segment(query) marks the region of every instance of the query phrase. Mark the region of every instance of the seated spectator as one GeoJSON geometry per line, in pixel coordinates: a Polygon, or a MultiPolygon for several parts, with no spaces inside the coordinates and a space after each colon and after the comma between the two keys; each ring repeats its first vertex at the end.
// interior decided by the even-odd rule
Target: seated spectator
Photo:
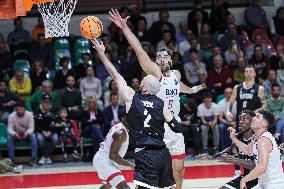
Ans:
{"type": "Polygon", "coordinates": [[[190,147],[189,140],[191,137],[193,140],[193,146],[194,152],[189,155],[198,155],[201,149],[201,137],[199,131],[198,124],[196,123],[197,119],[196,114],[196,103],[193,99],[187,98],[186,97],[186,101],[181,104],[181,110],[179,115],[181,119],[181,125],[183,129],[183,133],[185,141],[186,152],[188,153],[189,147],[190,147]]]}
{"type": "Polygon", "coordinates": [[[222,94],[225,88],[234,86],[233,85],[232,74],[231,70],[226,67],[223,66],[223,58],[219,55],[217,55],[213,57],[213,68],[208,71],[208,81],[214,85],[216,89],[217,94],[222,94]]]}
{"type": "Polygon", "coordinates": [[[270,53],[268,47],[265,43],[262,43],[262,36],[260,35],[256,35],[252,40],[253,43],[248,46],[245,50],[247,58],[250,59],[251,59],[253,55],[255,52],[255,46],[260,46],[261,48],[262,53],[268,58],[270,57],[270,53]]]}
{"type": "Polygon", "coordinates": [[[184,71],[186,78],[187,82],[191,85],[192,85],[197,82],[198,82],[198,73],[200,69],[205,69],[206,67],[206,66],[203,62],[199,61],[198,56],[198,50],[196,49],[192,49],[192,47],[189,51],[190,55],[190,61],[185,63],[184,66],[184,71]]]}
{"type": "Polygon", "coordinates": [[[117,57],[118,46],[117,45],[114,41],[111,41],[110,36],[108,34],[104,33],[103,35],[102,33],[102,41],[106,49],[106,51],[108,51],[115,57],[117,57]]]}
{"type": "Polygon", "coordinates": [[[225,52],[229,47],[230,46],[232,41],[235,40],[239,46],[241,50],[242,49],[243,51],[243,41],[242,36],[238,35],[236,25],[232,24],[229,24],[228,27],[228,32],[222,37],[221,38],[219,42],[220,48],[222,52],[222,53],[226,53],[225,52]]]}
{"type": "Polygon", "coordinates": [[[192,22],[188,24],[189,29],[191,29],[194,35],[197,37],[202,33],[202,26],[206,21],[206,19],[204,18],[201,10],[195,10],[195,12],[192,22]]]}
{"type": "Polygon", "coordinates": [[[281,96],[283,96],[284,94],[284,58],[281,58],[279,64],[280,62],[280,69],[277,70],[277,81],[281,88],[281,96]]]}
{"type": "Polygon", "coordinates": [[[56,71],[54,82],[54,89],[60,90],[64,88],[66,85],[66,78],[70,75],[74,76],[75,78],[75,74],[74,70],[70,69],[69,70],[68,64],[69,66],[70,59],[68,57],[64,57],[60,59],[59,63],[62,68],[60,70],[56,71]]]}
{"type": "Polygon", "coordinates": [[[17,101],[19,101],[19,98],[15,95],[9,92],[6,82],[4,80],[0,80],[0,122],[2,122],[7,123],[9,114],[13,112],[13,110],[15,107],[17,101]]]}
{"type": "Polygon", "coordinates": [[[275,54],[271,54],[270,61],[271,65],[271,69],[273,69],[278,70],[280,67],[280,61],[283,56],[284,58],[284,46],[282,44],[278,44],[275,49],[276,49],[276,53],[275,54]]]}
{"type": "Polygon", "coordinates": [[[226,17],[226,22],[222,23],[219,31],[220,34],[226,34],[224,33],[228,32],[228,25],[233,24],[236,25],[237,30],[237,33],[240,34],[241,32],[241,27],[237,25],[236,24],[234,15],[232,14],[228,14],[226,17]]]}
{"type": "Polygon", "coordinates": [[[9,44],[10,52],[13,54],[16,49],[22,48],[29,49],[29,48],[31,41],[31,36],[28,30],[23,29],[23,25],[22,21],[20,17],[16,17],[18,18],[14,19],[14,23],[15,29],[8,34],[7,43],[9,44]]]}
{"type": "Polygon", "coordinates": [[[172,55],[172,64],[171,69],[174,70],[178,70],[180,72],[181,76],[181,80],[182,82],[186,82],[186,77],[184,71],[183,64],[183,60],[181,54],[177,52],[173,52],[172,55]]]}
{"type": "Polygon", "coordinates": [[[163,38],[162,36],[162,40],[159,41],[157,45],[157,49],[156,47],[157,50],[164,48],[168,47],[167,46],[166,44],[170,41],[172,40],[172,36],[170,31],[169,30],[165,30],[162,34],[163,38]]]}
{"type": "Polygon", "coordinates": [[[244,53],[240,48],[238,44],[235,40],[232,40],[230,45],[228,49],[226,50],[224,55],[225,57],[225,61],[230,68],[236,68],[237,66],[237,61],[238,57],[244,57],[244,53]]]}
{"type": "Polygon", "coordinates": [[[186,33],[186,39],[182,41],[178,44],[178,52],[183,56],[185,52],[191,48],[191,44],[190,43],[191,39],[195,38],[193,34],[192,30],[188,29],[186,33]]]}
{"type": "Polygon", "coordinates": [[[88,97],[87,100],[87,106],[85,111],[83,112],[82,117],[82,124],[83,128],[82,131],[82,136],[89,138],[92,138],[93,143],[93,147],[94,153],[98,151],[100,143],[103,142],[104,138],[103,129],[103,122],[104,124],[103,116],[102,112],[97,108],[96,107],[96,98],[92,97],[88,97]]]}
{"type": "Polygon", "coordinates": [[[32,44],[31,51],[31,55],[32,61],[36,61],[34,60],[39,59],[43,61],[43,63],[44,67],[51,68],[55,67],[54,66],[53,63],[53,59],[54,55],[52,45],[48,43],[47,44],[47,40],[44,35],[45,34],[40,34],[38,37],[38,41],[33,46],[32,44]]]}
{"type": "Polygon", "coordinates": [[[150,38],[151,36],[151,41],[155,46],[161,39],[162,41],[163,25],[167,25],[168,29],[169,29],[172,36],[175,36],[175,32],[176,33],[174,25],[170,22],[169,23],[169,18],[170,16],[168,11],[164,10],[163,10],[159,12],[159,20],[153,23],[150,27],[148,31],[150,38]]]}
{"type": "Polygon", "coordinates": [[[112,126],[120,122],[121,122],[121,118],[125,111],[125,108],[122,106],[118,104],[118,95],[117,93],[113,93],[111,94],[110,95],[110,105],[104,108],[103,112],[104,120],[104,134],[107,134],[111,127],[112,126]]]}
{"type": "Polygon", "coordinates": [[[276,14],[273,18],[273,22],[275,30],[276,30],[276,35],[277,33],[278,37],[282,37],[283,39],[284,35],[284,7],[279,7],[276,12],[276,14]]]}
{"type": "Polygon", "coordinates": [[[103,104],[101,100],[100,100],[102,96],[102,85],[101,81],[97,78],[95,76],[93,67],[89,66],[86,70],[86,76],[80,83],[80,90],[82,97],[82,98],[84,101],[89,97],[91,96],[96,98],[97,102],[97,105],[101,108],[99,109],[103,109],[103,104]]]}
{"type": "Polygon", "coordinates": [[[237,67],[238,68],[234,69],[233,74],[233,80],[235,84],[237,84],[241,83],[245,81],[245,73],[246,61],[244,57],[238,57],[237,60],[237,67]]]}
{"type": "Polygon", "coordinates": [[[32,90],[32,85],[31,81],[29,77],[25,77],[24,74],[23,70],[19,69],[17,71],[16,69],[14,76],[9,82],[9,88],[11,92],[17,95],[20,99],[24,101],[25,100],[30,97],[32,90]]]}
{"type": "Polygon", "coordinates": [[[181,21],[179,24],[179,29],[180,31],[176,33],[175,38],[177,44],[179,44],[181,41],[186,40],[186,33],[188,29],[188,26],[186,22],[185,21],[181,21]]]}
{"type": "Polygon", "coordinates": [[[193,10],[188,13],[187,20],[187,24],[190,25],[194,20],[195,14],[196,16],[196,11],[200,11],[202,14],[203,19],[206,21],[208,21],[208,13],[204,10],[203,5],[201,0],[195,0],[193,3],[193,10]]]}
{"type": "Polygon", "coordinates": [[[245,10],[245,19],[246,25],[248,28],[248,29],[252,31],[253,30],[257,28],[262,28],[267,29],[268,27],[268,23],[265,10],[260,6],[260,1],[258,0],[252,0],[248,7],[245,10]]]}
{"type": "MultiPolygon", "coordinates": [[[[218,119],[219,123],[218,126],[219,132],[219,136],[220,150],[223,150],[231,145],[232,142],[229,135],[230,135],[228,130],[226,130],[230,127],[236,128],[236,122],[234,121],[230,122],[226,120],[225,115],[226,117],[227,107],[229,102],[232,94],[233,94],[233,89],[231,88],[226,88],[224,92],[224,99],[218,102],[218,107],[217,105],[218,113],[218,119]]],[[[234,103],[233,108],[233,114],[237,113],[236,112],[236,103],[234,103]]]]}
{"type": "MultiPolygon", "coordinates": [[[[276,70],[269,69],[271,70],[268,71],[268,76],[266,80],[263,83],[263,85],[265,93],[266,98],[271,97],[272,93],[272,85],[275,83],[277,83],[277,74],[276,70]]],[[[281,90],[280,93],[281,95],[281,90]]]]}
{"type": "Polygon", "coordinates": [[[216,91],[214,85],[212,83],[208,82],[208,74],[206,70],[207,69],[200,69],[198,73],[198,77],[199,81],[193,85],[195,86],[200,85],[204,86],[202,87],[204,88],[196,93],[190,94],[189,97],[194,99],[196,102],[196,104],[201,104],[202,102],[202,97],[204,94],[209,92],[215,96],[216,96],[216,91]]]}
{"type": "Polygon", "coordinates": [[[277,140],[280,140],[281,143],[284,143],[284,98],[280,96],[281,94],[281,88],[279,84],[275,83],[272,86],[272,95],[271,97],[267,99],[267,109],[272,113],[273,113],[276,125],[275,135],[274,135],[277,140]]]}
{"type": "Polygon", "coordinates": [[[218,113],[217,105],[213,101],[212,103],[213,97],[213,95],[209,93],[205,93],[203,97],[203,103],[198,106],[197,111],[197,115],[201,120],[202,141],[203,148],[203,152],[204,154],[208,154],[208,132],[211,128],[213,135],[214,150],[214,154],[215,154],[219,152],[219,132],[217,123],[218,113]]]}
{"type": "Polygon", "coordinates": [[[37,90],[32,96],[25,101],[25,106],[28,111],[32,111],[38,108],[44,95],[48,95],[47,94],[51,96],[51,102],[52,110],[53,112],[57,112],[59,108],[59,100],[58,93],[54,91],[53,90],[53,85],[51,81],[47,80],[46,80],[42,82],[42,86],[41,89],[37,90]]]}
{"type": "Polygon", "coordinates": [[[175,41],[174,40],[170,40],[170,41],[166,43],[166,47],[171,53],[172,55],[173,52],[177,52],[177,46],[175,41]]]}
{"type": "Polygon", "coordinates": [[[198,38],[198,40],[200,44],[200,48],[205,51],[211,50],[211,48],[215,45],[215,41],[213,36],[210,30],[210,27],[208,23],[203,23],[202,27],[202,31],[198,38]]]}
{"type": "Polygon", "coordinates": [[[67,148],[68,139],[70,139],[72,141],[73,149],[73,156],[75,159],[79,159],[80,156],[79,155],[77,151],[77,139],[73,134],[73,127],[72,123],[74,123],[75,122],[71,122],[68,117],[68,113],[66,109],[65,108],[61,108],[59,112],[59,117],[57,121],[55,123],[55,127],[59,129],[59,133],[63,146],[62,145],[63,155],[63,161],[67,162],[68,161],[67,148]]]}
{"type": "Polygon", "coordinates": [[[52,164],[51,156],[56,146],[58,140],[58,136],[55,126],[54,128],[54,123],[56,119],[55,117],[56,115],[52,110],[51,101],[51,97],[49,94],[45,94],[42,98],[40,106],[34,111],[34,115],[35,123],[36,134],[40,151],[42,156],[38,162],[38,164],[42,165],[47,164],[52,164]]]}
{"type": "Polygon", "coordinates": [[[76,81],[74,76],[70,75],[66,77],[66,87],[59,92],[59,106],[63,108],[66,108],[68,111],[69,118],[72,119],[78,120],[80,117],[82,113],[81,107],[82,105],[82,99],[80,90],[79,90],[76,88],[75,87],[76,81]]]}
{"type": "MultiPolygon", "coordinates": [[[[43,34],[45,34],[45,29],[43,19],[40,15],[37,20],[37,25],[33,28],[32,33],[32,42],[37,43],[39,39],[39,35],[40,36],[43,34]]],[[[51,43],[53,38],[51,37],[47,38],[46,37],[46,42],[51,43]]]]}
{"type": "Polygon", "coordinates": [[[210,14],[210,24],[213,32],[217,31],[217,32],[221,31],[222,27],[223,24],[226,23],[227,16],[232,13],[228,10],[229,6],[229,4],[225,2],[223,4],[219,3],[212,7],[212,10],[210,14]]]}
{"type": "Polygon", "coordinates": [[[8,154],[9,158],[15,163],[15,142],[18,140],[27,140],[27,138],[30,142],[32,154],[31,153],[32,160],[30,163],[31,166],[35,166],[37,163],[37,141],[36,137],[34,133],[34,118],[32,113],[25,110],[24,104],[21,102],[17,102],[15,106],[15,111],[9,115],[8,120],[8,130],[7,128],[8,134],[7,142],[8,154]]]}
{"type": "MultiPolygon", "coordinates": [[[[6,50],[6,46],[5,42],[0,40],[0,69],[2,73],[5,72],[6,72],[10,75],[11,70],[13,65],[12,58],[12,57],[9,51],[6,50]]],[[[0,79],[4,79],[2,78],[0,78],[0,79]]]]}
{"type": "Polygon", "coordinates": [[[91,56],[90,53],[83,53],[82,56],[82,63],[77,66],[76,71],[76,75],[78,79],[78,83],[79,82],[85,77],[86,77],[86,69],[90,66],[92,66],[91,56]]]}
{"type": "Polygon", "coordinates": [[[44,69],[44,67],[43,62],[39,59],[35,60],[34,60],[30,74],[30,77],[32,81],[32,91],[35,92],[37,90],[41,89],[43,81],[45,81],[47,79],[46,76],[47,73],[46,72],[44,69]]]}
{"type": "MultiPolygon", "coordinates": [[[[109,84],[108,90],[104,93],[104,106],[106,107],[110,105],[110,94],[114,93],[118,93],[118,89],[116,84],[114,80],[111,80],[109,84]]],[[[119,95],[119,100],[118,104],[123,106],[124,105],[124,101],[119,95]]]]}
{"type": "Polygon", "coordinates": [[[257,81],[258,84],[262,85],[263,81],[267,78],[268,72],[268,71],[270,68],[270,63],[268,58],[262,53],[261,46],[256,45],[254,49],[254,53],[252,57],[249,61],[249,65],[250,64],[253,66],[256,71],[256,75],[257,81]]]}
{"type": "Polygon", "coordinates": [[[150,40],[150,36],[148,35],[147,28],[147,21],[145,17],[140,17],[137,19],[136,30],[136,35],[140,42],[147,41],[149,41],[150,40]]]}
{"type": "Polygon", "coordinates": [[[133,90],[137,93],[141,92],[140,91],[140,82],[137,78],[133,78],[131,81],[131,84],[130,85],[133,90]]]}
{"type": "Polygon", "coordinates": [[[203,54],[202,50],[200,49],[200,45],[197,38],[192,38],[190,41],[190,48],[184,52],[183,56],[182,59],[183,57],[183,62],[187,62],[190,61],[190,49],[197,49],[198,51],[198,56],[199,60],[203,60],[202,54],[203,54]]]}

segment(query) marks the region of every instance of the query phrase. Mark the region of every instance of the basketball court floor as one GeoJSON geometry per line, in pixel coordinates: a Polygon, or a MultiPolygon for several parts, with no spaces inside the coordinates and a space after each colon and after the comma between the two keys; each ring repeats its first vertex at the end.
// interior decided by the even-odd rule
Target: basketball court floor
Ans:
{"type": "MultiPolygon", "coordinates": [[[[101,182],[93,168],[91,163],[71,163],[56,163],[52,165],[39,166],[31,168],[24,165],[24,172],[21,174],[0,174],[0,189],[21,189],[25,188],[40,189],[99,189],[101,182]]],[[[184,178],[185,178],[183,188],[186,189],[213,189],[218,188],[234,177],[234,164],[221,163],[216,160],[187,160],[185,163],[186,166],[184,178]]],[[[133,170],[130,170],[126,167],[121,167],[123,171],[122,172],[126,179],[130,184],[131,188],[135,188],[132,182],[133,178],[133,170]]]]}

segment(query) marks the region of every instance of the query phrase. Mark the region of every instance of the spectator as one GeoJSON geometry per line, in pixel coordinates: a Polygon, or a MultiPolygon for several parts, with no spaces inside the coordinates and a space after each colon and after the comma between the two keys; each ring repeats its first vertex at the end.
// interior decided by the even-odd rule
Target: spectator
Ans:
{"type": "Polygon", "coordinates": [[[272,86],[272,95],[271,97],[267,99],[267,110],[273,113],[275,122],[276,123],[275,126],[276,126],[275,135],[274,135],[277,140],[280,140],[281,143],[284,143],[284,98],[280,96],[281,94],[281,88],[279,84],[275,83],[272,86]]]}
{"type": "Polygon", "coordinates": [[[222,27],[222,26],[226,21],[227,16],[230,14],[231,14],[229,10],[228,11],[229,5],[228,3],[222,3],[220,6],[220,4],[215,7],[212,6],[213,9],[212,10],[210,14],[210,23],[212,31],[213,32],[217,31],[221,31],[222,27]]]}
{"type": "Polygon", "coordinates": [[[252,39],[253,43],[251,44],[245,49],[247,58],[250,59],[251,59],[254,53],[255,46],[260,46],[261,48],[262,53],[268,58],[269,56],[270,58],[270,54],[267,44],[263,43],[262,41],[262,37],[261,35],[257,35],[252,39]]]}
{"type": "Polygon", "coordinates": [[[170,41],[166,43],[166,47],[171,53],[172,55],[173,52],[177,52],[177,46],[175,41],[174,40],[170,40],[170,41]]]}
{"type": "Polygon", "coordinates": [[[140,42],[147,41],[151,40],[150,39],[150,36],[148,35],[147,28],[147,21],[145,17],[140,17],[139,19],[138,17],[136,28],[136,35],[140,42]]]}
{"type": "Polygon", "coordinates": [[[230,46],[232,41],[235,40],[239,46],[241,50],[242,49],[243,51],[243,40],[241,36],[239,34],[238,36],[236,25],[232,24],[229,24],[228,27],[228,32],[222,37],[221,38],[219,42],[219,43],[222,53],[226,53],[225,52],[230,46]]]}
{"type": "Polygon", "coordinates": [[[137,78],[133,78],[131,81],[131,84],[130,85],[133,90],[137,93],[139,93],[140,87],[140,82],[137,78]]]}
{"type": "MultiPolygon", "coordinates": [[[[266,98],[271,97],[272,93],[272,85],[275,83],[277,83],[277,74],[276,70],[274,70],[270,69],[268,72],[268,76],[266,80],[263,83],[264,90],[265,92],[265,96],[268,97],[266,98]]],[[[280,93],[281,95],[281,90],[280,93]]]]}
{"type": "Polygon", "coordinates": [[[186,33],[188,29],[188,26],[186,22],[185,21],[181,21],[179,24],[179,27],[180,31],[176,33],[175,38],[178,45],[181,41],[186,40],[187,36],[186,38],[186,33]]]}
{"type": "Polygon", "coordinates": [[[241,83],[245,81],[245,73],[246,61],[244,57],[238,57],[237,60],[237,64],[238,66],[235,70],[234,68],[233,75],[233,80],[235,84],[237,84],[241,83]]]}
{"type": "Polygon", "coordinates": [[[281,88],[281,94],[283,97],[284,93],[284,58],[281,58],[280,61],[280,69],[277,70],[277,81],[281,88]]]}
{"type": "Polygon", "coordinates": [[[191,44],[190,43],[191,39],[195,38],[194,37],[192,30],[188,29],[186,33],[186,39],[182,41],[178,44],[178,52],[183,56],[185,52],[191,48],[191,44]]]}
{"type": "Polygon", "coordinates": [[[27,30],[23,29],[23,25],[22,21],[20,17],[16,17],[18,18],[14,19],[14,23],[15,29],[8,34],[8,38],[7,41],[9,45],[10,49],[10,52],[13,54],[15,50],[21,48],[25,48],[29,49],[29,48],[31,41],[31,36],[30,34],[27,30]]]}
{"type": "Polygon", "coordinates": [[[256,75],[258,83],[260,86],[267,77],[267,72],[270,68],[270,63],[269,61],[262,52],[261,47],[256,45],[254,49],[254,53],[252,57],[249,61],[249,65],[250,63],[254,68],[256,71],[256,75]]]}
{"type": "Polygon", "coordinates": [[[10,52],[6,50],[6,45],[4,41],[0,41],[0,67],[1,73],[8,72],[6,73],[10,74],[13,64],[12,62],[12,58],[10,52]]]}
{"type": "Polygon", "coordinates": [[[113,93],[111,94],[110,95],[110,105],[104,108],[103,112],[104,120],[104,134],[107,134],[111,127],[112,126],[120,122],[121,120],[121,118],[125,111],[125,108],[122,106],[118,104],[118,95],[117,93],[113,93]]]}
{"type": "Polygon", "coordinates": [[[59,96],[59,101],[60,107],[65,108],[68,110],[68,114],[70,119],[73,119],[78,120],[80,117],[82,113],[82,112],[81,108],[82,102],[81,92],[76,88],[75,87],[76,81],[74,76],[71,75],[66,78],[66,87],[60,91],[59,96]]]}
{"type": "Polygon", "coordinates": [[[197,37],[202,33],[202,25],[206,22],[205,18],[204,18],[201,10],[195,10],[195,12],[192,22],[188,24],[189,29],[191,29],[194,35],[197,37]]]}
{"type": "Polygon", "coordinates": [[[39,89],[41,89],[42,82],[46,80],[47,79],[46,76],[47,73],[46,72],[44,69],[44,67],[43,62],[39,59],[36,60],[35,59],[32,65],[32,69],[30,75],[30,77],[32,81],[32,91],[34,92],[39,89]]]}
{"type": "Polygon", "coordinates": [[[191,49],[195,49],[198,50],[198,56],[199,60],[203,60],[202,55],[202,50],[200,50],[200,45],[197,38],[192,38],[190,41],[190,49],[189,49],[184,52],[183,57],[183,62],[187,62],[190,61],[190,55],[189,51],[190,52],[189,50],[191,49]]]}
{"type": "Polygon", "coordinates": [[[261,7],[259,3],[260,3],[259,0],[252,0],[250,4],[245,10],[245,19],[246,25],[248,28],[248,29],[252,31],[257,28],[261,28],[268,29],[268,23],[265,10],[261,7]]]}
{"type": "Polygon", "coordinates": [[[83,100],[85,100],[89,97],[92,96],[96,98],[97,104],[100,108],[101,109],[103,108],[103,104],[101,100],[100,100],[102,96],[102,85],[101,81],[97,78],[95,76],[93,67],[89,66],[86,70],[86,74],[87,76],[81,81],[80,86],[80,90],[82,97],[83,100]]]}
{"type": "Polygon", "coordinates": [[[278,44],[276,47],[276,53],[274,54],[272,54],[271,58],[270,56],[271,69],[273,69],[278,70],[280,67],[280,61],[283,56],[284,58],[284,46],[282,44],[278,44]]]}
{"type": "Polygon", "coordinates": [[[198,40],[200,44],[200,48],[205,51],[211,50],[211,49],[215,44],[214,38],[212,34],[211,33],[209,24],[205,23],[202,26],[202,31],[200,35],[199,36],[198,40]]]}
{"type": "Polygon", "coordinates": [[[195,100],[197,104],[201,104],[202,102],[202,97],[204,94],[209,92],[215,96],[216,95],[216,91],[214,86],[213,84],[208,82],[208,74],[206,70],[207,69],[200,69],[198,73],[198,77],[199,81],[193,85],[195,86],[202,85],[203,87],[204,88],[196,93],[195,93],[188,95],[192,98],[195,99],[195,100]]]}
{"type": "Polygon", "coordinates": [[[214,150],[214,154],[215,154],[219,152],[219,132],[217,123],[218,113],[217,105],[213,101],[212,103],[213,97],[213,95],[209,93],[205,93],[203,97],[203,103],[198,106],[197,115],[201,120],[202,139],[203,151],[204,154],[208,154],[208,132],[211,128],[213,135],[214,150]]]}
{"type": "Polygon", "coordinates": [[[198,81],[198,75],[197,75],[200,69],[205,69],[206,67],[204,63],[199,61],[198,56],[198,50],[196,49],[192,49],[192,47],[189,51],[190,55],[190,61],[184,64],[184,70],[186,78],[188,83],[192,85],[198,81]]]}
{"type": "Polygon", "coordinates": [[[29,77],[25,77],[24,74],[23,70],[19,69],[20,70],[16,70],[15,73],[14,77],[9,81],[9,87],[10,91],[18,96],[21,100],[25,100],[29,97],[30,97],[32,90],[32,86],[31,81],[29,77]]]}
{"type": "Polygon", "coordinates": [[[235,20],[235,18],[233,14],[228,14],[226,17],[226,23],[225,21],[222,25],[221,23],[220,32],[219,30],[220,34],[226,34],[224,33],[228,32],[228,25],[232,24],[236,25],[238,35],[239,34],[241,33],[241,29],[240,26],[237,26],[235,20]]]}
{"type": "Polygon", "coordinates": [[[87,102],[87,106],[85,111],[83,112],[82,117],[82,125],[83,127],[82,136],[89,138],[92,138],[93,144],[94,153],[98,151],[100,143],[103,142],[104,138],[103,129],[103,124],[104,120],[103,119],[103,115],[101,111],[97,108],[96,107],[96,98],[92,97],[88,97],[87,102]]]}
{"type": "MultiPolygon", "coordinates": [[[[218,113],[218,117],[219,125],[218,123],[219,134],[220,150],[222,150],[230,146],[231,145],[231,141],[229,136],[229,132],[227,129],[230,127],[236,128],[236,122],[234,121],[230,122],[226,120],[225,115],[226,117],[227,108],[229,101],[233,92],[232,88],[226,88],[224,92],[224,99],[218,102],[218,104],[217,108],[219,112],[218,113]]],[[[233,108],[233,113],[236,113],[236,103],[234,103],[233,108]]]]}
{"type": "Polygon", "coordinates": [[[36,134],[40,151],[42,155],[42,156],[39,161],[38,164],[42,165],[47,164],[52,164],[51,156],[56,146],[58,139],[58,135],[56,130],[54,126],[55,120],[56,120],[54,112],[52,112],[51,100],[51,96],[49,94],[45,94],[42,98],[40,106],[34,111],[35,124],[36,134]]]}
{"type": "Polygon", "coordinates": [[[7,85],[5,81],[4,80],[0,80],[0,122],[2,122],[7,123],[9,114],[13,112],[13,110],[15,107],[17,101],[19,101],[19,99],[13,94],[8,91],[7,85]]]}
{"type": "Polygon", "coordinates": [[[63,161],[67,162],[68,161],[67,148],[68,139],[70,139],[72,141],[73,149],[73,154],[72,154],[75,159],[79,159],[80,156],[79,155],[77,151],[77,139],[73,134],[73,127],[72,123],[75,123],[68,119],[68,113],[66,109],[65,108],[61,108],[59,112],[59,119],[56,121],[55,126],[55,127],[59,128],[60,137],[63,145],[62,147],[63,153],[63,161]]]}
{"type": "Polygon", "coordinates": [[[164,48],[168,47],[167,46],[167,43],[172,40],[172,36],[170,31],[169,30],[165,30],[164,32],[163,30],[162,36],[163,36],[162,40],[158,42],[157,47],[156,49],[158,50],[164,48]]]}
{"type": "Polygon", "coordinates": [[[79,82],[85,77],[86,77],[86,73],[87,73],[86,71],[89,66],[92,66],[91,56],[90,53],[86,52],[87,53],[83,53],[82,56],[82,63],[77,66],[76,71],[76,75],[78,79],[78,83],[79,82]]]}
{"type": "Polygon", "coordinates": [[[30,163],[31,166],[35,166],[37,162],[37,142],[36,137],[34,133],[34,118],[32,113],[25,110],[24,104],[20,102],[17,102],[15,106],[15,110],[13,113],[9,115],[8,120],[8,132],[7,145],[9,158],[14,162],[15,162],[15,141],[20,140],[24,140],[28,139],[30,142],[32,154],[31,153],[32,159],[30,163]]]}
{"type": "Polygon", "coordinates": [[[230,45],[228,49],[226,50],[224,55],[225,57],[225,61],[230,68],[236,68],[237,66],[237,61],[238,57],[244,57],[244,53],[240,48],[238,44],[235,40],[232,40],[230,45]]]}
{"type": "Polygon", "coordinates": [[[168,12],[169,11],[163,10],[159,12],[159,21],[154,22],[151,26],[148,31],[149,33],[150,38],[151,36],[151,41],[154,45],[162,39],[163,27],[163,25],[167,25],[168,29],[169,29],[172,36],[175,36],[176,30],[175,32],[175,28],[173,24],[169,22],[169,18],[170,16],[168,12]]]}
{"type": "Polygon", "coordinates": [[[200,0],[196,0],[193,2],[193,6],[194,6],[192,11],[190,12],[189,13],[187,17],[187,23],[188,25],[192,24],[193,21],[197,11],[200,11],[202,14],[203,19],[206,21],[208,20],[208,14],[204,9],[202,3],[202,1],[200,0]]]}
{"type": "Polygon", "coordinates": [[[60,70],[56,71],[54,83],[54,89],[55,89],[59,90],[64,88],[66,85],[66,78],[70,75],[74,76],[75,78],[75,73],[71,68],[70,70],[68,66],[70,61],[70,59],[68,57],[64,57],[60,59],[59,63],[62,68],[60,70]]]}
{"type": "Polygon", "coordinates": [[[276,33],[278,36],[279,37],[284,37],[284,7],[279,7],[277,10],[276,14],[273,18],[273,22],[276,32],[276,33]]]}
{"type": "Polygon", "coordinates": [[[183,66],[183,60],[181,54],[177,52],[173,52],[172,57],[172,65],[171,69],[174,70],[178,70],[180,72],[181,76],[181,80],[182,82],[186,82],[186,79],[183,66]]]}
{"type": "Polygon", "coordinates": [[[109,35],[104,33],[103,35],[102,33],[102,41],[106,49],[106,51],[109,51],[114,57],[118,57],[117,56],[118,47],[116,43],[112,41],[111,40],[109,36],[109,35]]]}
{"type": "MultiPolygon", "coordinates": [[[[39,36],[44,35],[45,33],[45,29],[43,19],[41,16],[39,16],[37,21],[37,25],[33,28],[32,33],[32,42],[37,43],[39,40],[39,36]]],[[[46,42],[51,43],[53,38],[51,37],[47,38],[46,37],[46,42]]]]}
{"type": "MultiPolygon", "coordinates": [[[[104,106],[106,107],[110,105],[110,94],[114,93],[118,93],[118,89],[116,84],[114,80],[112,80],[109,83],[109,85],[108,89],[104,94],[104,106]]],[[[124,104],[124,103],[123,99],[119,96],[119,98],[118,96],[119,100],[118,104],[123,106],[124,104]]]]}
{"type": "Polygon", "coordinates": [[[223,66],[223,58],[219,55],[217,55],[213,57],[213,68],[208,71],[208,81],[214,85],[216,89],[217,94],[222,94],[225,88],[228,87],[232,87],[233,85],[232,74],[231,70],[223,66]]]}
{"type": "Polygon", "coordinates": [[[47,38],[46,40],[44,34],[40,34],[38,37],[38,39],[37,43],[32,46],[31,51],[31,55],[32,61],[36,61],[34,60],[39,59],[43,61],[44,67],[52,68],[54,67],[53,63],[53,59],[54,55],[52,47],[50,43],[47,43],[47,38]]]}
{"type": "Polygon", "coordinates": [[[47,94],[51,96],[51,100],[52,112],[57,112],[59,109],[59,98],[57,92],[53,91],[53,85],[51,81],[47,80],[46,80],[42,82],[42,89],[37,90],[32,96],[25,101],[25,105],[27,110],[30,111],[32,111],[38,108],[44,95],[48,95],[47,94]]]}

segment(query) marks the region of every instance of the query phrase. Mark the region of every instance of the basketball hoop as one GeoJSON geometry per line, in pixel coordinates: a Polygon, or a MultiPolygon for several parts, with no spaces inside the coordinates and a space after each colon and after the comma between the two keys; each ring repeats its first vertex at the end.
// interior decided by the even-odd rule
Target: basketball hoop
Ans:
{"type": "Polygon", "coordinates": [[[45,38],[52,37],[58,37],[69,36],[68,25],[70,21],[71,16],[75,8],[76,4],[78,0],[56,0],[53,2],[41,2],[37,4],[39,12],[40,12],[43,18],[44,23],[45,27],[45,38]]]}

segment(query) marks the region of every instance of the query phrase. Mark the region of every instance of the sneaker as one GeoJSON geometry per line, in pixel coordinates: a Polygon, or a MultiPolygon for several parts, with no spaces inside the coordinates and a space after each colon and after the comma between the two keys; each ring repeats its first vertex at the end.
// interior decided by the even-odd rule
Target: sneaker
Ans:
{"type": "Polygon", "coordinates": [[[241,171],[239,170],[235,170],[235,174],[234,177],[236,178],[240,176],[241,175],[241,171]]]}
{"type": "Polygon", "coordinates": [[[217,156],[219,154],[219,150],[218,149],[214,149],[214,155],[212,156],[217,156]]]}
{"type": "Polygon", "coordinates": [[[65,152],[63,155],[63,160],[64,162],[68,162],[68,156],[65,152]]]}
{"type": "Polygon", "coordinates": [[[39,161],[38,164],[40,165],[44,165],[46,160],[45,161],[45,157],[43,156],[42,156],[39,161]]]}
{"type": "Polygon", "coordinates": [[[31,167],[36,166],[37,166],[37,159],[32,160],[29,164],[29,166],[33,166],[31,167]]]}
{"type": "Polygon", "coordinates": [[[23,166],[21,165],[14,167],[13,170],[14,173],[19,174],[23,172],[23,166]]]}
{"type": "Polygon", "coordinates": [[[52,164],[52,161],[50,157],[48,157],[45,159],[45,163],[48,164],[52,164]]]}
{"type": "Polygon", "coordinates": [[[203,149],[202,152],[202,154],[206,154],[207,156],[208,152],[208,149],[203,149]]]}
{"type": "Polygon", "coordinates": [[[72,155],[74,155],[72,156],[76,159],[79,159],[80,157],[77,151],[78,150],[74,150],[72,155]]]}

